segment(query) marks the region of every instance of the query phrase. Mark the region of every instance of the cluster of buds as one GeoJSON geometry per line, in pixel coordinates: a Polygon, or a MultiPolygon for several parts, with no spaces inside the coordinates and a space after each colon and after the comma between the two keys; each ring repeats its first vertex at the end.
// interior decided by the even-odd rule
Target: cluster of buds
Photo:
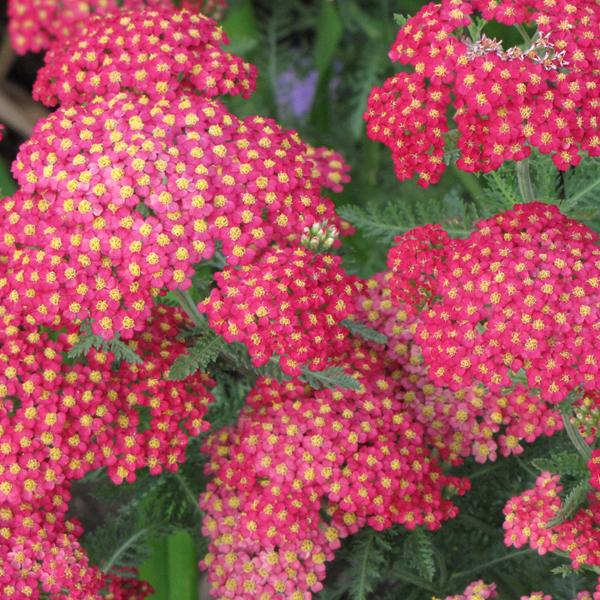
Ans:
{"type": "Polygon", "coordinates": [[[596,391],[592,391],[582,395],[582,397],[573,404],[573,420],[575,425],[579,430],[581,434],[589,444],[593,444],[595,439],[600,437],[600,392],[596,391]]]}
{"type": "Polygon", "coordinates": [[[330,250],[338,238],[339,232],[335,225],[329,225],[326,220],[320,223],[315,223],[309,227],[305,227],[300,241],[301,245],[314,252],[320,252],[330,250]]]}

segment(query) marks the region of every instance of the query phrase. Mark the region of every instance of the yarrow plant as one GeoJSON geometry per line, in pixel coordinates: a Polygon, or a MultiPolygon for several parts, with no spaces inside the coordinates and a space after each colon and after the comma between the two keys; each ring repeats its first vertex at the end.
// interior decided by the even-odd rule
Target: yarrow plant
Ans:
{"type": "MultiPolygon", "coordinates": [[[[377,204],[380,169],[372,155],[356,177],[369,180],[368,207],[336,207],[330,193],[343,191],[351,169],[336,151],[309,143],[270,117],[235,113],[261,84],[256,66],[229,51],[223,29],[200,9],[219,17],[226,2],[66,2],[10,0],[9,29],[16,52],[47,50],[32,91],[35,98],[52,109],[20,147],[11,170],[19,189],[0,203],[0,596],[9,600],[142,600],[154,594],[143,565],[156,541],[183,529],[193,532],[211,597],[220,599],[443,598],[449,600],[497,598],[598,600],[600,596],[600,256],[597,208],[590,199],[598,184],[598,2],[441,0],[402,22],[389,57],[407,67],[370,92],[365,115],[367,135],[391,148],[397,178],[435,185],[448,165],[484,175],[467,189],[484,189],[483,199],[459,200],[454,190],[441,201],[399,200],[383,209],[377,204]],[[357,233],[376,237],[370,246],[357,233]]],[[[317,33],[317,104],[338,88],[326,78],[344,68],[325,62],[324,40],[341,40],[343,26],[375,33],[358,5],[349,1],[346,12],[326,2],[319,17],[336,35],[317,33]]],[[[277,46],[279,30],[266,24],[267,47],[277,46]]],[[[277,57],[270,56],[269,75],[278,79],[277,57]]],[[[296,30],[280,27],[288,44],[296,30]]]]}

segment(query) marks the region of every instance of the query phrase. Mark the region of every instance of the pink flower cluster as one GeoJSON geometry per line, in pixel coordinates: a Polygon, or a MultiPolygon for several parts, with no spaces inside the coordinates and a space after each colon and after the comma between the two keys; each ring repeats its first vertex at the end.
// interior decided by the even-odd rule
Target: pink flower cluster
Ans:
{"type": "MultiPolygon", "coordinates": [[[[205,374],[197,374],[186,383],[168,381],[166,377],[173,360],[186,349],[177,333],[185,318],[176,310],[157,306],[148,328],[128,345],[141,359],[140,364],[115,364],[111,353],[92,350],[83,364],[64,360],[65,353],[77,339],[76,333],[49,334],[15,320],[13,315],[3,311],[2,321],[0,442],[0,597],[18,600],[37,598],[41,592],[71,600],[97,600],[106,584],[116,598],[144,598],[152,590],[128,574],[107,576],[89,564],[77,540],[83,530],[67,516],[71,482],[104,465],[115,482],[135,479],[137,469],[148,467],[154,474],[166,469],[174,471],[184,459],[188,439],[209,427],[203,419],[212,397],[206,388],[213,384],[205,374]],[[148,414],[147,422],[141,423],[143,410],[148,414]]],[[[73,331],[66,321],[55,325],[73,331]]]]}
{"type": "Polygon", "coordinates": [[[361,383],[361,390],[315,390],[293,379],[281,384],[269,379],[260,379],[252,391],[235,427],[210,434],[204,450],[211,456],[207,471],[215,476],[199,503],[206,515],[202,530],[210,539],[209,552],[203,563],[208,569],[213,594],[217,597],[253,600],[279,598],[303,600],[321,588],[325,573],[325,562],[331,560],[340,540],[367,524],[379,531],[396,523],[411,529],[421,525],[436,530],[445,519],[455,516],[457,509],[442,493],[449,487],[464,494],[467,482],[444,475],[424,444],[422,426],[413,422],[404,410],[396,389],[398,384],[381,370],[377,353],[356,343],[342,363],[361,383]]]}
{"type": "MultiPolygon", "coordinates": [[[[321,195],[321,184],[337,189],[347,180],[346,167],[338,154],[304,145],[295,132],[284,131],[272,121],[260,117],[236,118],[219,103],[202,95],[187,93],[171,68],[157,70],[160,77],[175,77],[161,98],[155,89],[150,98],[142,93],[150,88],[123,91],[119,82],[112,96],[58,110],[38,125],[32,136],[22,147],[12,169],[21,191],[4,202],[4,219],[9,224],[0,248],[8,256],[11,303],[29,309],[44,326],[58,314],[79,321],[90,318],[93,332],[110,340],[118,330],[126,340],[142,328],[155,296],[166,290],[190,287],[193,264],[212,256],[218,241],[229,264],[250,263],[259,252],[274,242],[287,243],[299,239],[304,228],[326,219],[346,232],[335,215],[332,201],[321,195]],[[29,285],[42,268],[47,273],[45,286],[29,285]]],[[[208,21],[187,12],[161,11],[145,13],[122,13],[120,19],[130,21],[140,43],[160,63],[160,57],[172,58],[148,41],[159,37],[143,23],[161,22],[166,27],[173,25],[173,45],[184,28],[192,41],[195,24],[208,21]]],[[[221,50],[214,58],[215,80],[226,81],[219,63],[239,64],[221,50]]],[[[111,62],[96,65],[96,75],[110,77],[113,67],[111,62]]],[[[63,74],[57,73],[53,85],[63,89],[63,74]]],[[[207,75],[211,62],[200,71],[207,75]]],[[[182,61],[181,70],[193,63],[182,61]]]]}
{"type": "Polygon", "coordinates": [[[395,276],[388,281],[393,288],[395,298],[401,302],[419,309],[431,302],[437,284],[437,280],[440,276],[451,241],[446,231],[439,225],[427,225],[422,227],[417,227],[394,239],[395,244],[388,253],[388,266],[395,276]]]}
{"type": "MultiPolygon", "coordinates": [[[[577,595],[573,600],[600,600],[600,582],[594,592],[584,591],[578,592],[577,595]]],[[[545,594],[542,592],[535,592],[531,594],[526,596],[522,596],[520,600],[553,600],[553,596],[549,594],[545,594]]]]}
{"type": "Polygon", "coordinates": [[[430,309],[421,314],[416,336],[433,381],[456,390],[479,382],[495,392],[511,384],[522,371],[530,388],[538,389],[547,402],[558,403],[579,386],[588,391],[599,389],[600,377],[597,349],[600,343],[600,249],[597,244],[597,235],[588,227],[561,214],[557,207],[540,203],[522,205],[478,223],[476,231],[464,240],[455,240],[447,256],[444,273],[435,292],[436,298],[430,309]]]}
{"type": "Polygon", "coordinates": [[[592,156],[600,156],[600,136],[598,117],[599,88],[597,84],[597,72],[600,65],[594,42],[600,34],[600,21],[595,0],[568,1],[527,0],[523,2],[490,2],[486,0],[443,0],[426,5],[401,28],[390,53],[390,59],[412,67],[411,71],[397,74],[372,91],[365,116],[369,136],[388,145],[392,153],[398,178],[405,179],[417,176],[419,184],[427,186],[438,181],[445,169],[444,150],[449,129],[449,111],[457,131],[460,156],[457,164],[462,170],[486,172],[496,169],[506,160],[521,160],[529,155],[533,146],[551,155],[557,167],[563,170],[579,163],[583,151],[592,156]],[[536,26],[532,41],[526,39],[523,46],[503,50],[502,43],[484,36],[472,38],[463,35],[478,12],[487,20],[496,20],[505,25],[536,26]]]}
{"type": "Polygon", "coordinates": [[[555,525],[552,521],[557,517],[562,506],[562,501],[559,495],[562,490],[559,476],[544,472],[537,478],[535,487],[510,500],[504,508],[505,520],[504,524],[506,545],[519,548],[526,544],[541,554],[558,550],[569,554],[573,567],[578,568],[584,565],[596,567],[600,566],[600,493],[590,493],[588,507],[579,509],[573,517],[555,525]]]}
{"type": "Polygon", "coordinates": [[[65,106],[87,102],[98,96],[105,97],[125,90],[155,98],[172,99],[182,92],[192,93],[196,90],[209,97],[225,94],[248,96],[254,91],[257,68],[221,48],[228,40],[220,27],[212,19],[186,10],[176,11],[168,7],[146,10],[121,10],[113,14],[93,16],[85,21],[75,37],[53,44],[45,57],[45,65],[38,74],[33,97],[50,106],[60,103],[65,106]]]}
{"type": "Polygon", "coordinates": [[[186,322],[178,310],[157,307],[147,329],[128,343],[141,359],[139,365],[122,362],[116,366],[111,353],[92,349],[89,353],[85,364],[64,362],[63,357],[78,337],[73,333],[56,336],[40,333],[34,328],[24,329],[15,327],[10,316],[4,316],[2,361],[3,367],[2,395],[3,403],[0,415],[0,504],[18,505],[22,501],[40,501],[58,486],[63,486],[104,465],[115,482],[134,481],[137,470],[146,467],[153,473],[160,473],[164,468],[173,472],[184,459],[188,440],[209,428],[203,418],[212,399],[207,389],[214,384],[205,374],[196,373],[184,383],[167,379],[169,368],[186,347],[179,335],[179,327],[186,322]],[[147,422],[141,423],[141,411],[148,412],[147,422]]]}
{"type": "Polygon", "coordinates": [[[563,427],[559,410],[521,384],[509,389],[487,391],[482,384],[471,384],[455,390],[434,383],[429,375],[416,339],[416,332],[420,323],[420,317],[411,306],[396,300],[397,274],[389,271],[377,275],[366,282],[363,293],[358,297],[355,317],[388,337],[384,348],[388,361],[385,366],[390,372],[397,373],[403,387],[402,396],[405,408],[415,420],[425,426],[425,438],[429,444],[436,448],[444,460],[457,464],[465,457],[472,456],[479,462],[496,459],[499,452],[502,456],[523,453],[522,442],[532,442],[542,435],[552,435],[563,427]]]}
{"type": "MultiPolygon", "coordinates": [[[[47,49],[56,43],[68,43],[79,35],[82,24],[92,15],[105,15],[118,12],[121,7],[138,10],[151,6],[174,6],[170,0],[125,0],[121,2],[114,0],[8,0],[9,32],[12,44],[17,53],[38,52],[47,49]]],[[[216,19],[221,17],[227,6],[227,0],[185,0],[179,4],[193,12],[200,11],[216,19]]]]}
{"type": "Polygon", "coordinates": [[[445,600],[483,600],[497,598],[496,584],[486,584],[483,580],[478,580],[473,582],[466,588],[462,594],[457,595],[447,596],[445,600]]]}
{"type": "MultiPolygon", "coordinates": [[[[481,579],[470,584],[465,590],[463,594],[449,596],[444,600],[482,600],[496,598],[498,595],[495,583],[487,584],[481,579]]],[[[579,592],[573,600],[600,600],[600,583],[596,592],[591,592],[585,591],[579,592]]],[[[520,600],[554,600],[551,595],[540,592],[534,592],[532,594],[520,597],[520,600]]]]}
{"type": "Polygon", "coordinates": [[[252,264],[237,269],[229,267],[214,276],[217,286],[199,308],[208,315],[209,325],[228,340],[245,342],[256,366],[264,364],[274,355],[278,355],[283,371],[294,376],[300,374],[302,366],[306,365],[312,370],[322,370],[328,367],[328,358],[344,351],[348,330],[339,324],[351,313],[355,293],[361,286],[356,279],[345,274],[340,265],[341,259],[337,256],[316,254],[302,247],[287,247],[267,251],[252,264]]]}

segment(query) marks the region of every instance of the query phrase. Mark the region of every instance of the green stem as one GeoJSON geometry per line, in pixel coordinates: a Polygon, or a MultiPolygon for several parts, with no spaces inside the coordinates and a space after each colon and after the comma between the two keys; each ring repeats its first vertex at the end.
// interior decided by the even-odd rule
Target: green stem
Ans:
{"type": "Polygon", "coordinates": [[[457,579],[476,573],[480,573],[484,570],[490,567],[500,563],[518,558],[525,555],[534,554],[536,550],[530,549],[524,549],[492,560],[467,570],[456,573],[450,579],[457,579]]]}
{"type": "Polygon", "coordinates": [[[125,551],[130,547],[141,537],[147,533],[148,528],[143,528],[135,533],[119,546],[112,555],[102,568],[102,572],[106,573],[110,572],[110,571],[116,562],[125,551]]]}
{"type": "Polygon", "coordinates": [[[532,40],[523,25],[518,23],[516,26],[517,29],[521,35],[525,44],[527,45],[527,47],[531,46],[532,40]]]}
{"type": "Polygon", "coordinates": [[[585,441],[577,428],[573,423],[571,419],[571,412],[570,409],[568,411],[564,411],[562,415],[563,423],[568,436],[574,446],[583,458],[587,461],[591,460],[592,451],[589,445],[585,441]]]}
{"type": "Polygon", "coordinates": [[[197,306],[190,294],[187,290],[178,289],[171,292],[181,307],[195,324],[200,327],[204,326],[205,324],[203,317],[198,311],[197,306]]]}
{"type": "Polygon", "coordinates": [[[526,203],[533,202],[535,199],[535,194],[532,183],[530,173],[529,158],[526,158],[517,162],[516,167],[519,189],[522,199],[526,203]]]}
{"type": "Polygon", "coordinates": [[[434,594],[437,594],[438,592],[437,588],[425,580],[417,576],[403,570],[394,567],[393,574],[403,581],[409,583],[434,594]]]}
{"type": "Polygon", "coordinates": [[[503,463],[497,462],[478,470],[471,474],[467,475],[471,481],[487,475],[491,472],[493,472],[497,470],[503,466],[503,463]]]}
{"type": "Polygon", "coordinates": [[[184,478],[177,471],[171,474],[177,482],[184,491],[188,499],[196,512],[197,512],[201,519],[204,517],[203,513],[199,506],[199,501],[195,496],[187,483],[184,478]]]}

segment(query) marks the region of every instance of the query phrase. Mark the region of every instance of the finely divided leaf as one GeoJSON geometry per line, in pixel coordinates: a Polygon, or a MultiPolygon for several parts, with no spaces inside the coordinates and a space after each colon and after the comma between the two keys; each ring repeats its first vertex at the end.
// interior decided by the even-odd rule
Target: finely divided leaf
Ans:
{"type": "Polygon", "coordinates": [[[433,544],[429,535],[424,529],[418,528],[408,534],[404,546],[404,553],[406,560],[410,566],[422,576],[427,582],[432,582],[436,572],[435,561],[434,556],[435,552],[433,544]]]}
{"type": "Polygon", "coordinates": [[[195,343],[192,347],[188,348],[188,353],[180,355],[174,362],[169,371],[168,378],[171,380],[183,380],[198,370],[205,371],[209,364],[215,360],[227,345],[222,337],[212,331],[208,331],[202,338],[195,343]]]}
{"type": "Polygon", "coordinates": [[[343,388],[347,389],[360,390],[361,386],[358,380],[347,374],[341,367],[333,367],[320,371],[312,371],[305,367],[301,370],[303,374],[302,379],[312,387],[318,389],[328,388],[330,389],[343,388]]]}
{"type": "Polygon", "coordinates": [[[347,319],[342,321],[342,325],[348,329],[354,336],[363,338],[364,340],[374,342],[380,344],[385,344],[388,340],[387,336],[380,332],[360,322],[347,319]]]}

